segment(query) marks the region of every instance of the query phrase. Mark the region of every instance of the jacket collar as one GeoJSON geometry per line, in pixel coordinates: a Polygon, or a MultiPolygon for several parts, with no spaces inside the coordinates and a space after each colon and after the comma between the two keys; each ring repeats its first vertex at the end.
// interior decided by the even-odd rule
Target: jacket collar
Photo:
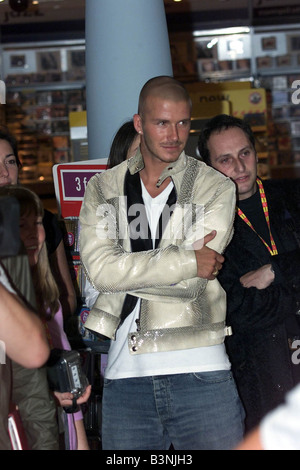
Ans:
{"type": "MultiPolygon", "coordinates": [[[[172,162],[161,174],[159,179],[157,183],[157,188],[161,185],[166,178],[171,177],[171,178],[176,174],[180,172],[185,170],[187,165],[187,157],[184,150],[180,155],[176,162],[172,162]]],[[[136,154],[128,160],[128,168],[129,172],[133,175],[140,171],[144,168],[144,161],[139,147],[136,154]]]]}

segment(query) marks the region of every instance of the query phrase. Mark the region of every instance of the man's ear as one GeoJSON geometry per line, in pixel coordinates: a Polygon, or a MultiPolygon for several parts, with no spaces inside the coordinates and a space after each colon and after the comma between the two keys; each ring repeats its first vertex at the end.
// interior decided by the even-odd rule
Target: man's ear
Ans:
{"type": "Polygon", "coordinates": [[[139,114],[136,114],[133,116],[133,120],[134,126],[138,134],[143,134],[142,126],[142,122],[141,118],[139,114]]]}

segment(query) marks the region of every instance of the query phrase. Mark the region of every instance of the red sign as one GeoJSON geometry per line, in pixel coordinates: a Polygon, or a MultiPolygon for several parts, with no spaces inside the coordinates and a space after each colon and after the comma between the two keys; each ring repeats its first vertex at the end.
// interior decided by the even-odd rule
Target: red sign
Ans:
{"type": "Polygon", "coordinates": [[[77,164],[59,164],[54,166],[53,173],[56,197],[60,210],[61,215],[63,218],[70,217],[78,217],[86,188],[88,183],[92,176],[107,169],[107,165],[105,163],[101,164],[94,163],[77,164]]]}

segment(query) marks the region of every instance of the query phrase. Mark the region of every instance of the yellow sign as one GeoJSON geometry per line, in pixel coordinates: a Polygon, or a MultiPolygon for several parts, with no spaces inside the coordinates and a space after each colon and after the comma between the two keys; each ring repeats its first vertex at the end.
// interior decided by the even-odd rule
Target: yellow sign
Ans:
{"type": "Polygon", "coordinates": [[[210,86],[205,89],[190,93],[193,104],[192,117],[210,118],[218,114],[229,114],[236,117],[247,120],[251,126],[256,128],[256,130],[263,130],[266,126],[267,115],[266,92],[263,88],[228,89],[210,86]]]}

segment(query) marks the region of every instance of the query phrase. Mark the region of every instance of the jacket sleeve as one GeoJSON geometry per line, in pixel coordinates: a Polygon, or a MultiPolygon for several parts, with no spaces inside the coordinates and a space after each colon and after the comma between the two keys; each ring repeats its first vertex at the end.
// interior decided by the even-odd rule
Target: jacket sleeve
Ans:
{"type": "Polygon", "coordinates": [[[27,369],[14,362],[12,366],[13,368],[13,387],[12,400],[18,406],[28,441],[31,450],[59,450],[58,437],[58,425],[56,419],[56,406],[49,390],[45,367],[38,369],[27,369]]]}
{"type": "MultiPolygon", "coordinates": [[[[285,320],[290,315],[295,314],[297,306],[297,297],[299,297],[299,282],[297,283],[292,278],[288,281],[282,277],[282,282],[273,283],[265,289],[260,290],[255,288],[244,288],[241,284],[239,279],[245,273],[240,270],[243,265],[243,261],[238,255],[240,249],[236,246],[225,252],[225,262],[218,278],[227,295],[227,322],[233,327],[233,333],[236,331],[247,331],[250,327],[252,331],[261,329],[265,329],[285,320]]],[[[249,253],[250,258],[252,253],[249,253]]]]}
{"type": "Polygon", "coordinates": [[[164,248],[134,253],[126,252],[118,242],[117,236],[109,231],[118,225],[114,214],[103,195],[98,180],[93,177],[87,187],[80,214],[80,254],[88,278],[92,285],[101,293],[130,292],[144,288],[174,285],[184,280],[196,277],[197,271],[196,259],[193,251],[185,249],[175,245],[170,245],[164,248]],[[103,210],[106,206],[107,210],[103,210]]]}

